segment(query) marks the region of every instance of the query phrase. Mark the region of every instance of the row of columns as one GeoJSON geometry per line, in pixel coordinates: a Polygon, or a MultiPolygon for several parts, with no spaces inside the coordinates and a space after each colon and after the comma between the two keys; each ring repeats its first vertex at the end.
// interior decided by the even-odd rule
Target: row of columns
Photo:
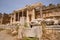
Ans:
{"type": "MultiPolygon", "coordinates": [[[[14,15],[11,15],[11,23],[14,22],[16,22],[16,14],[15,12],[14,15]]],[[[26,15],[27,15],[26,19],[28,23],[29,21],[29,12],[28,9],[26,15]]],[[[17,20],[20,21],[19,11],[18,13],[18,19],[17,20]]],[[[32,17],[32,21],[34,18],[34,16],[33,16],[32,17]]],[[[33,15],[35,14],[33,12],[32,15],[33,15]]],[[[34,10],[32,11],[34,12],[34,10]]],[[[23,17],[23,14],[22,15],[23,17]]]]}
{"type": "MultiPolygon", "coordinates": [[[[16,20],[20,21],[20,15],[21,13],[19,12],[16,13],[15,11],[13,15],[11,15],[11,18],[10,23],[13,23],[14,22],[15,24],[16,20]],[[17,17],[17,19],[15,18],[17,17]],[[17,16],[17,15],[18,15],[19,16],[17,16]]],[[[23,17],[23,12],[22,10],[22,15],[23,17]]]]}
{"type": "MultiPolygon", "coordinates": [[[[31,13],[32,17],[31,17],[31,21],[34,20],[36,15],[35,15],[35,9],[32,9],[32,10],[27,10],[27,13],[26,13],[27,16],[26,16],[26,20],[29,23],[29,13],[31,13]],[[30,11],[32,11],[30,12],[30,11]]],[[[11,16],[11,24],[12,22],[16,22],[16,14],[18,14],[18,19],[17,20],[20,21],[20,15],[19,14],[20,14],[20,12],[17,13],[14,12],[14,14],[13,17],[11,16]],[[12,19],[13,18],[13,19],[12,19]]],[[[42,9],[40,8],[40,15],[42,17],[42,9]]],[[[23,13],[24,11],[22,11],[22,16],[23,16],[23,13]]]]}
{"type": "Polygon", "coordinates": [[[15,13],[12,15],[11,16],[10,24],[11,23],[15,22],[14,23],[16,22],[16,14],[18,14],[18,20],[17,18],[18,22],[20,20],[19,13],[20,12],[16,13],[15,13]]]}

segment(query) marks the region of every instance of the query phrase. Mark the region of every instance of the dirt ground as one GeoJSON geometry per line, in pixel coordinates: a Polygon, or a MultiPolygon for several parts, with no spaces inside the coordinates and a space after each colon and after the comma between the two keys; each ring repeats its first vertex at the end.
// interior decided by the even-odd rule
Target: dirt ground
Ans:
{"type": "Polygon", "coordinates": [[[12,36],[6,33],[6,30],[2,30],[1,32],[0,30],[0,40],[17,40],[15,38],[17,37],[13,36],[12,36]]]}

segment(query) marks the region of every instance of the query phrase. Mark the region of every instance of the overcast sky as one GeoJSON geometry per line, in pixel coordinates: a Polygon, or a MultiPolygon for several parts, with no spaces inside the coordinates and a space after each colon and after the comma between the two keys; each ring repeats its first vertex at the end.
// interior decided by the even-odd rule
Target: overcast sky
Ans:
{"type": "Polygon", "coordinates": [[[10,13],[14,10],[22,8],[26,5],[32,4],[38,2],[40,2],[44,4],[45,5],[47,5],[51,3],[53,4],[57,4],[60,3],[60,0],[0,0],[0,12],[2,13],[6,12],[4,13],[10,13]]]}

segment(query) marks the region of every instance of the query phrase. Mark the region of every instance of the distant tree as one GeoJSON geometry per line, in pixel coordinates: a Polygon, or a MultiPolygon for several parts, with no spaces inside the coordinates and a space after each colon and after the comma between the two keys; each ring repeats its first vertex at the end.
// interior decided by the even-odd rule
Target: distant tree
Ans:
{"type": "Polygon", "coordinates": [[[3,15],[3,24],[9,23],[10,19],[9,14],[5,13],[3,15]]]}
{"type": "Polygon", "coordinates": [[[0,13],[0,19],[2,17],[2,13],[0,13]]]}
{"type": "Polygon", "coordinates": [[[49,4],[49,7],[54,8],[56,6],[53,4],[49,4]]]}
{"type": "Polygon", "coordinates": [[[44,8],[47,8],[45,7],[47,6],[43,5],[44,8]]]}
{"type": "Polygon", "coordinates": [[[57,4],[57,6],[60,6],[60,4],[57,4]]]}

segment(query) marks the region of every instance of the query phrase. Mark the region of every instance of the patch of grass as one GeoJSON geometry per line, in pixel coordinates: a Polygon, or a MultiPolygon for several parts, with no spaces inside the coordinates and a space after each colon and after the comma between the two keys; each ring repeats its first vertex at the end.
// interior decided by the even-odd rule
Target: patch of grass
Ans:
{"type": "Polygon", "coordinates": [[[23,40],[40,40],[38,38],[34,37],[24,37],[23,40]]]}
{"type": "Polygon", "coordinates": [[[26,23],[25,22],[24,27],[28,27],[28,24],[26,23]]]}

